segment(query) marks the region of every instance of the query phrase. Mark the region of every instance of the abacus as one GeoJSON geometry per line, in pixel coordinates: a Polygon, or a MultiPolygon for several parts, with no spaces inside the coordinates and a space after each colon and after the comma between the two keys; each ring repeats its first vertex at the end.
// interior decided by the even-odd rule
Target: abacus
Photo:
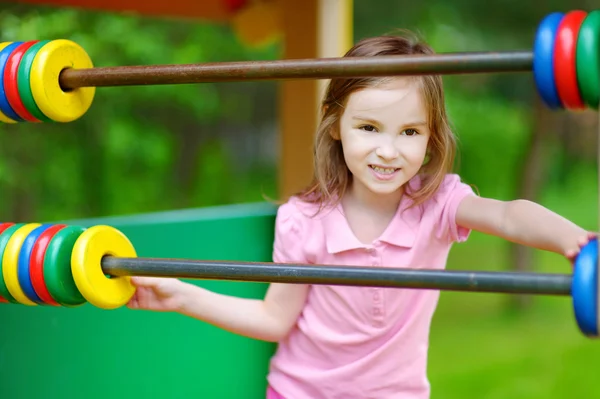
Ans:
{"type": "Polygon", "coordinates": [[[95,225],[88,228],[62,224],[16,223],[0,223],[0,296],[4,302],[33,306],[41,305],[73,307],[89,303],[101,309],[114,309],[126,305],[136,291],[129,276],[145,276],[243,281],[388,287],[460,291],[572,296],[575,317],[580,331],[590,337],[598,337],[598,249],[596,240],[591,241],[578,256],[573,275],[505,272],[482,272],[351,266],[340,266],[192,260],[176,259],[138,258],[134,246],[122,232],[108,225],[95,225]]]}
{"type": "Polygon", "coordinates": [[[0,43],[0,121],[7,123],[28,122],[71,122],[83,116],[93,103],[96,87],[115,86],[179,84],[260,80],[296,79],[320,79],[341,77],[508,72],[533,71],[537,91],[547,106],[554,109],[582,110],[586,108],[598,109],[600,93],[600,9],[589,12],[575,10],[565,14],[556,12],[549,15],[542,20],[537,30],[532,51],[451,53],[422,56],[394,56],[260,61],[173,65],[96,67],[84,49],[76,43],[65,39],[0,43]]]}
{"type": "MultiPolygon", "coordinates": [[[[91,59],[80,45],[66,39],[4,43],[0,44],[0,119],[7,123],[30,122],[71,122],[83,116],[92,104],[96,87],[287,79],[312,79],[346,77],[532,71],[538,93],[548,108],[574,110],[598,109],[600,94],[600,10],[588,12],[576,10],[566,13],[553,13],[542,19],[535,36],[533,51],[462,53],[439,54],[427,56],[390,56],[367,58],[339,58],[203,64],[112,67],[93,67],[91,59]]],[[[374,268],[266,263],[224,262],[193,260],[138,258],[131,242],[122,232],[110,226],[100,225],[87,228],[57,224],[23,223],[2,223],[0,227],[0,293],[4,302],[32,306],[40,305],[74,307],[89,303],[101,309],[114,309],[124,306],[135,292],[130,275],[247,281],[391,287],[403,288],[571,296],[575,318],[580,331],[588,337],[600,337],[598,325],[598,241],[593,240],[583,248],[576,260],[572,274],[558,274],[417,270],[402,268],[374,268]]]]}

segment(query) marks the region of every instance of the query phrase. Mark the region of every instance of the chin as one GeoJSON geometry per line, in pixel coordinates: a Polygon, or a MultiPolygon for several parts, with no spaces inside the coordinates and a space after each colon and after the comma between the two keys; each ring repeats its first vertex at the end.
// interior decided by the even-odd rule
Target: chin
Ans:
{"type": "Polygon", "coordinates": [[[378,195],[390,195],[395,194],[402,189],[402,185],[400,184],[376,185],[370,184],[366,186],[370,191],[378,195]]]}

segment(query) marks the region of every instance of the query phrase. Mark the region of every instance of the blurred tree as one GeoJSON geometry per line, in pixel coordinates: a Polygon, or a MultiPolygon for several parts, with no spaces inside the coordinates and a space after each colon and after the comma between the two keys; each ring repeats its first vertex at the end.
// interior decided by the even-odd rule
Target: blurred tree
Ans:
{"type": "MultiPolygon", "coordinates": [[[[236,188],[236,182],[245,180],[252,169],[235,167],[237,147],[222,147],[218,157],[208,156],[212,164],[227,165],[216,184],[199,181],[203,169],[212,167],[201,158],[204,145],[230,129],[244,135],[242,126],[257,125],[259,129],[271,129],[276,110],[274,98],[275,83],[244,83],[98,88],[94,103],[88,113],[78,121],[68,124],[6,125],[1,128],[0,188],[11,194],[2,199],[3,218],[9,220],[41,220],[139,212],[253,200],[261,198],[242,198],[236,188]],[[210,187],[210,193],[196,187],[210,187]]],[[[204,22],[176,21],[145,18],[129,15],[116,15],[70,9],[6,5],[0,14],[3,41],[67,38],[79,43],[90,55],[96,66],[200,63],[220,61],[278,58],[278,46],[253,49],[244,47],[228,27],[204,22]]]]}

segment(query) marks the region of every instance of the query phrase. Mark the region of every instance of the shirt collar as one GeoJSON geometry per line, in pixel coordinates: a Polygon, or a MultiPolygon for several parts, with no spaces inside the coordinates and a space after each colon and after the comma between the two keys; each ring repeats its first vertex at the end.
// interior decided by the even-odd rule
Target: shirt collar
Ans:
{"type": "MultiPolygon", "coordinates": [[[[337,253],[349,250],[371,247],[371,245],[360,242],[351,229],[345,217],[341,203],[333,207],[328,208],[322,220],[324,229],[327,249],[329,253],[337,253]]],[[[385,242],[394,246],[410,248],[413,246],[420,217],[419,207],[408,208],[412,202],[409,198],[404,197],[389,225],[379,238],[378,241],[385,242]]]]}

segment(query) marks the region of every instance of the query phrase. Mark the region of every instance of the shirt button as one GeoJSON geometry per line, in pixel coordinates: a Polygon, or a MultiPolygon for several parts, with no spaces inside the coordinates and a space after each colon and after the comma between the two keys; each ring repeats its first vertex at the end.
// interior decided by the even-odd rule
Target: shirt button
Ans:
{"type": "Polygon", "coordinates": [[[374,308],[374,314],[378,316],[382,314],[380,313],[382,313],[380,308],[374,308]]]}
{"type": "Polygon", "coordinates": [[[380,299],[380,297],[379,292],[375,292],[373,296],[373,298],[377,303],[380,299]]]}

